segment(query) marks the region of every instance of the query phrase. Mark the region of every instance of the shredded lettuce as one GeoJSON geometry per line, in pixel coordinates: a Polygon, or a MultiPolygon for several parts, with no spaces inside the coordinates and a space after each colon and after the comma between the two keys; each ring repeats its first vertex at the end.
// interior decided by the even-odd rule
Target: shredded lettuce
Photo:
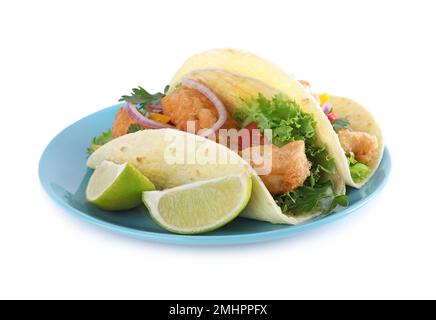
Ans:
{"type": "Polygon", "coordinates": [[[328,179],[335,171],[335,166],[333,158],[328,154],[325,145],[320,145],[316,139],[316,122],[311,114],[304,113],[296,102],[292,100],[287,100],[281,95],[275,95],[270,101],[260,93],[258,97],[250,100],[243,100],[244,106],[238,109],[234,112],[233,117],[239,124],[241,128],[254,121],[262,133],[266,129],[272,129],[272,143],[277,146],[281,147],[291,142],[301,140],[305,141],[305,148],[306,156],[312,164],[309,177],[303,186],[289,193],[275,197],[276,202],[281,208],[284,213],[292,213],[297,215],[303,212],[309,212],[320,211],[324,213],[330,212],[338,205],[347,205],[346,196],[337,196],[334,191],[332,183],[328,179]]]}
{"type": "Polygon", "coordinates": [[[357,161],[354,156],[355,155],[351,154],[347,156],[347,157],[350,170],[351,176],[354,182],[359,183],[365,180],[368,176],[370,172],[370,168],[366,165],[357,161]]]}
{"type": "Polygon", "coordinates": [[[93,138],[91,148],[90,146],[87,150],[89,156],[90,155],[103,145],[107,143],[112,140],[112,130],[108,129],[110,130],[103,132],[100,136],[96,137],[93,138]]]}

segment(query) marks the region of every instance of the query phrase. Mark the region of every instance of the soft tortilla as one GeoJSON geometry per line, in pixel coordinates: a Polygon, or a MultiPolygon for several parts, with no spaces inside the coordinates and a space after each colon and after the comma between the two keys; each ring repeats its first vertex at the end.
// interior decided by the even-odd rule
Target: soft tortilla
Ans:
{"type": "Polygon", "coordinates": [[[133,165],[146,176],[160,189],[165,189],[192,182],[214,178],[246,170],[252,174],[253,182],[252,196],[248,205],[241,215],[244,217],[269,222],[275,224],[296,224],[309,218],[310,216],[298,218],[298,219],[284,215],[263,183],[246,161],[237,154],[224,146],[199,136],[173,129],[161,129],[157,130],[144,130],[122,136],[102,146],[89,157],[87,164],[93,170],[105,160],[111,161],[118,164],[129,163],[133,165]],[[172,153],[171,149],[175,143],[179,143],[184,140],[186,144],[193,146],[197,155],[195,163],[187,164],[167,163],[166,158],[167,152],[172,153]],[[207,163],[204,149],[216,150],[217,159],[227,159],[227,162],[207,163]]]}
{"type": "MultiPolygon", "coordinates": [[[[326,146],[329,153],[334,157],[336,169],[348,185],[358,188],[364,185],[377,168],[383,155],[383,140],[380,128],[370,113],[360,105],[350,99],[339,97],[332,97],[332,102],[338,115],[346,114],[352,123],[352,128],[356,130],[360,128],[364,131],[377,136],[380,148],[376,159],[371,165],[371,175],[361,183],[356,183],[352,180],[347,159],[343,151],[339,140],[329,121],[310,92],[303,87],[301,83],[272,63],[251,53],[235,49],[215,49],[195,55],[186,61],[172,79],[170,91],[174,89],[183,78],[188,78],[199,81],[208,86],[220,97],[231,111],[240,104],[240,98],[249,98],[261,91],[265,96],[270,97],[276,93],[281,93],[286,97],[295,100],[305,112],[312,114],[317,122],[317,135],[326,146]]],[[[339,188],[341,181],[334,181],[337,193],[345,192],[339,188]]]]}
{"type": "MultiPolygon", "coordinates": [[[[344,177],[344,178],[347,185],[357,188],[361,188],[373,175],[377,169],[382,159],[384,150],[384,141],[381,129],[373,115],[365,108],[360,104],[349,98],[338,96],[330,96],[330,102],[334,108],[334,112],[340,117],[344,117],[350,121],[350,128],[355,131],[360,131],[368,133],[376,137],[378,142],[378,147],[377,152],[372,162],[368,164],[370,169],[370,173],[367,178],[359,183],[354,182],[351,176],[350,169],[344,177]]],[[[343,161],[348,161],[342,147],[340,152],[335,156],[343,161]]]]}
{"type": "Polygon", "coordinates": [[[230,110],[241,105],[240,97],[245,98],[256,96],[260,92],[269,97],[277,93],[281,93],[286,98],[295,100],[304,112],[312,114],[317,122],[317,135],[321,143],[325,144],[328,152],[334,158],[336,169],[339,174],[335,175],[333,183],[337,194],[345,194],[345,185],[343,177],[349,176],[348,162],[338,155],[342,149],[337,135],[315,99],[297,80],[272,63],[251,53],[235,49],[215,49],[195,55],[188,59],[175,75],[170,84],[170,91],[175,89],[184,77],[201,82],[213,90],[223,101],[230,110]]]}

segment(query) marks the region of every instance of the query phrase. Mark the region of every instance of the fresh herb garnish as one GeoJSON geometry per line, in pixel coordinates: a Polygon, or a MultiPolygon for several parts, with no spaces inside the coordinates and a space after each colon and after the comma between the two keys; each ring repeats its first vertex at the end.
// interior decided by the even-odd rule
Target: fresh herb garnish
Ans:
{"type": "Polygon", "coordinates": [[[241,128],[254,121],[262,132],[266,129],[272,129],[272,143],[277,146],[281,147],[291,142],[301,140],[305,141],[305,148],[306,156],[312,164],[309,177],[305,182],[304,186],[298,188],[292,192],[279,196],[275,198],[277,203],[285,213],[291,212],[295,213],[319,211],[326,213],[331,211],[338,205],[347,205],[348,201],[346,196],[337,196],[334,191],[332,183],[328,179],[335,171],[335,166],[333,158],[329,154],[325,146],[317,143],[316,136],[316,122],[311,114],[304,113],[295,101],[291,100],[285,100],[282,95],[275,95],[271,101],[260,94],[257,98],[243,102],[245,106],[236,110],[233,114],[233,117],[239,124],[241,128]]]}
{"type": "Polygon", "coordinates": [[[303,213],[307,213],[320,212],[324,214],[329,213],[335,209],[337,205],[344,206],[348,206],[348,198],[344,195],[336,195],[331,181],[328,181],[323,184],[315,186],[316,187],[304,186],[298,188],[292,192],[284,194],[275,198],[275,200],[285,214],[290,213],[297,216],[303,213]]]}
{"type": "Polygon", "coordinates": [[[357,161],[354,156],[355,155],[351,154],[347,156],[347,157],[350,170],[351,176],[354,182],[359,183],[365,180],[368,176],[370,172],[370,168],[366,165],[357,161]]]}
{"type": "Polygon", "coordinates": [[[164,93],[157,92],[159,93],[152,94],[145,90],[143,87],[139,86],[138,88],[133,88],[131,95],[123,95],[119,101],[124,101],[129,102],[136,105],[139,105],[139,109],[144,113],[147,112],[147,109],[150,105],[159,104],[161,100],[165,95],[169,89],[169,86],[165,86],[164,93]]]}
{"type": "Polygon", "coordinates": [[[127,131],[128,134],[138,132],[136,131],[140,131],[144,129],[140,124],[134,123],[132,125],[131,123],[127,131]]]}
{"type": "Polygon", "coordinates": [[[344,118],[335,118],[337,119],[333,120],[332,125],[334,129],[349,129],[349,127],[350,123],[348,119],[344,118]]]}
{"type": "Polygon", "coordinates": [[[100,136],[96,137],[93,138],[91,148],[90,146],[87,150],[89,156],[90,155],[103,145],[107,143],[112,140],[112,130],[110,129],[107,131],[103,132],[100,136]]]}

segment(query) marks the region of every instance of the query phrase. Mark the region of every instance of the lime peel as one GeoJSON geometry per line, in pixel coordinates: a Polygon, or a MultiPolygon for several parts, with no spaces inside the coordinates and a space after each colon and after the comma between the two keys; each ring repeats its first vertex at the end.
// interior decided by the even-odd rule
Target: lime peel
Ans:
{"type": "Polygon", "coordinates": [[[104,161],[98,166],[89,180],[86,192],[86,197],[89,202],[103,209],[111,211],[116,211],[132,209],[141,203],[142,192],[151,190],[155,190],[154,184],[138,171],[135,167],[130,164],[126,163],[119,165],[109,161],[104,161]]]}
{"type": "Polygon", "coordinates": [[[180,186],[162,191],[151,191],[143,193],[143,201],[153,219],[162,227],[171,232],[181,234],[198,234],[212,231],[221,227],[227,224],[237,217],[247,205],[251,195],[252,185],[251,175],[244,171],[243,173],[230,175],[209,180],[200,181],[180,186]]]}

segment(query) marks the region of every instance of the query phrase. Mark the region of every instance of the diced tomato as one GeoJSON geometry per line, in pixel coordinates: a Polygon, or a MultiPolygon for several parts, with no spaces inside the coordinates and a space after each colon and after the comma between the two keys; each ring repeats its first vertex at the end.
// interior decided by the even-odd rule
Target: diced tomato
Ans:
{"type": "Polygon", "coordinates": [[[245,126],[244,129],[246,129],[250,131],[254,129],[258,129],[257,123],[254,121],[250,123],[245,126]]]}
{"type": "Polygon", "coordinates": [[[330,122],[332,122],[337,119],[337,115],[335,113],[331,113],[327,115],[328,118],[330,122]]]}

